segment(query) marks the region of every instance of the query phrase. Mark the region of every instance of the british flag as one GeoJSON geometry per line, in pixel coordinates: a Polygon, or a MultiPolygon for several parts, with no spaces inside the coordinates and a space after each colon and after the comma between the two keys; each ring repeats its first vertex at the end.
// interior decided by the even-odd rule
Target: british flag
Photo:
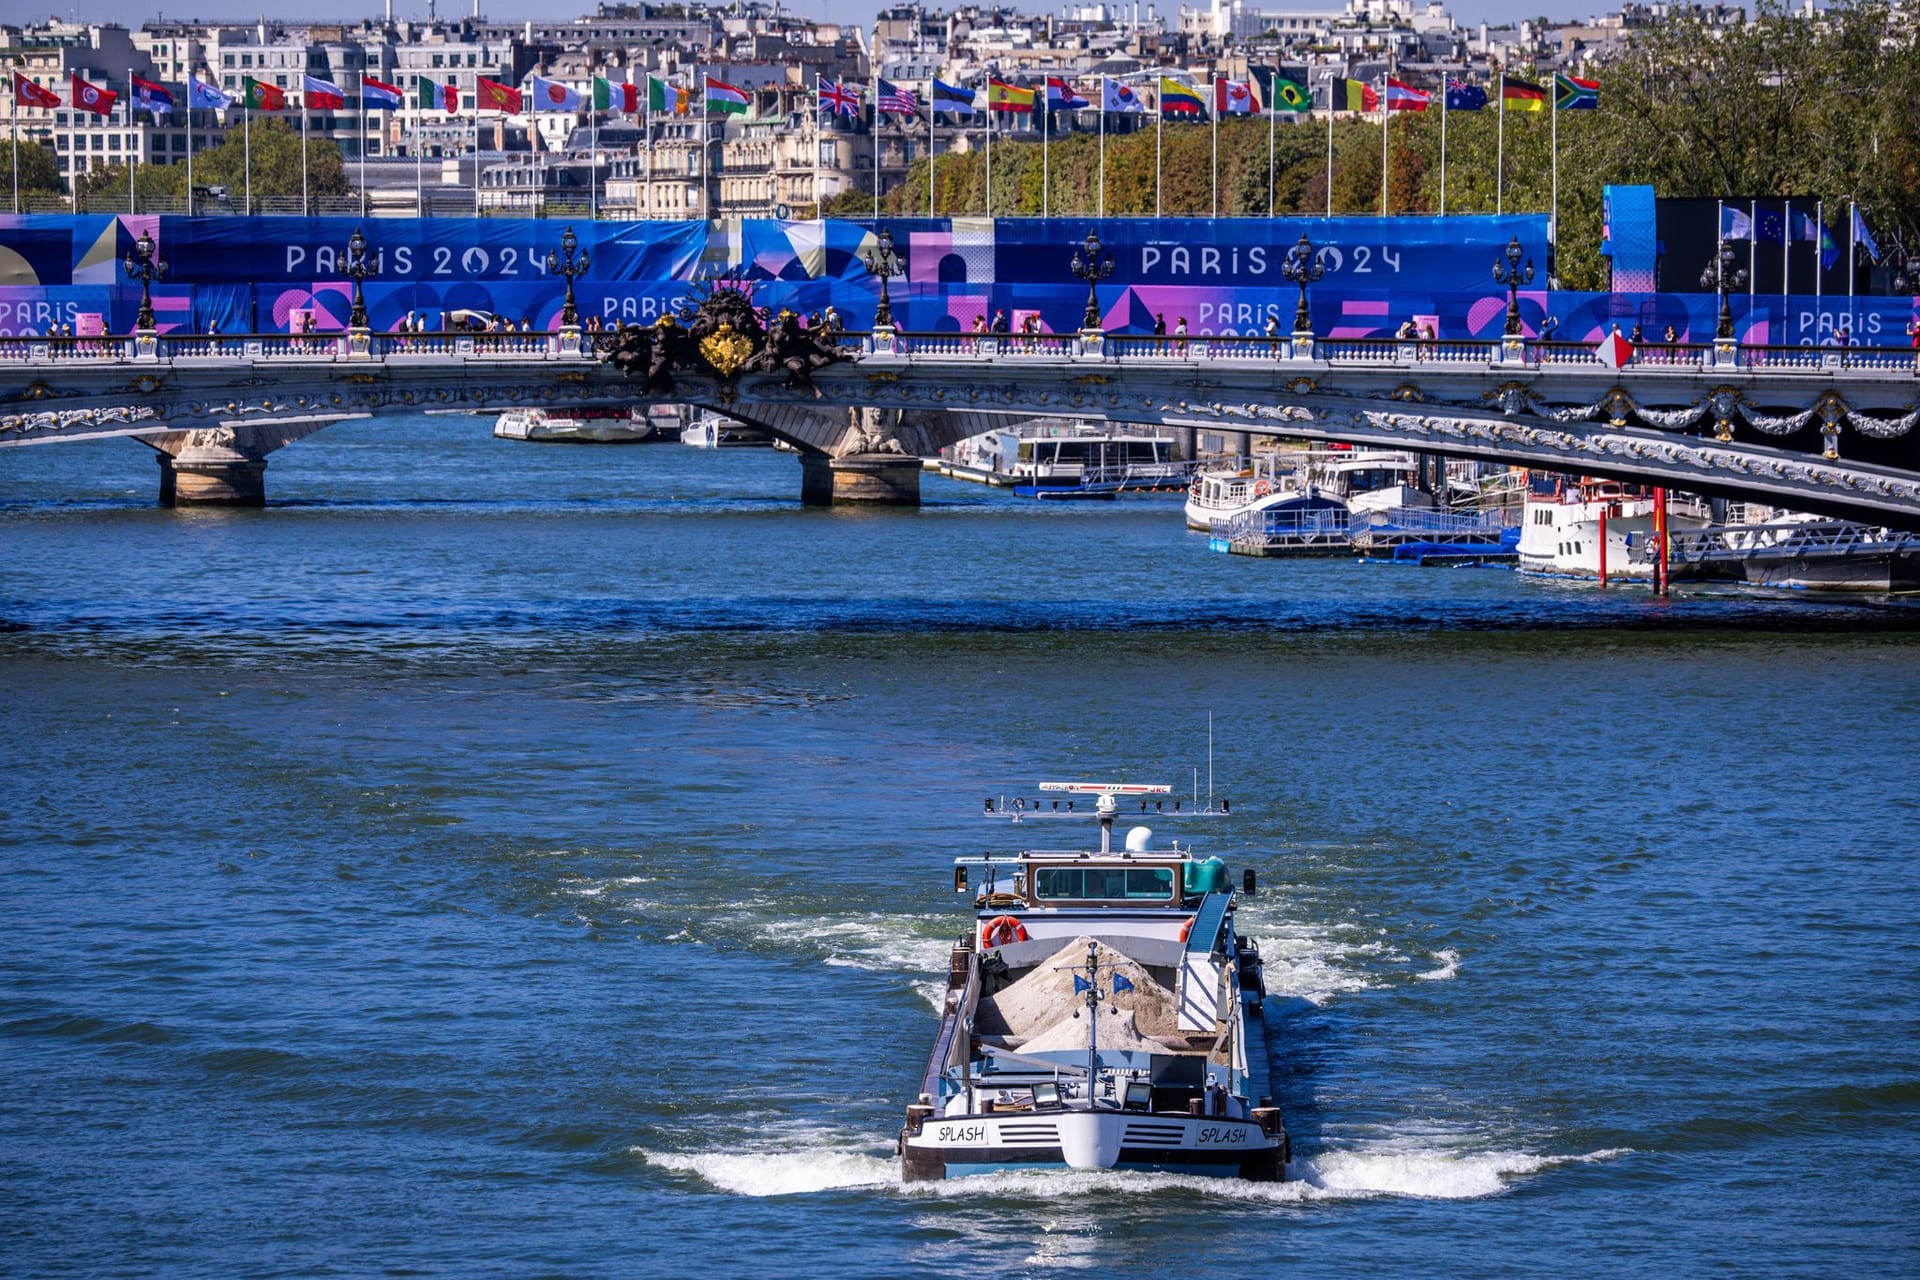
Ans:
{"type": "Polygon", "coordinates": [[[819,111],[831,114],[855,116],[860,113],[860,98],[859,89],[844,83],[821,79],[819,83],[819,111]]]}

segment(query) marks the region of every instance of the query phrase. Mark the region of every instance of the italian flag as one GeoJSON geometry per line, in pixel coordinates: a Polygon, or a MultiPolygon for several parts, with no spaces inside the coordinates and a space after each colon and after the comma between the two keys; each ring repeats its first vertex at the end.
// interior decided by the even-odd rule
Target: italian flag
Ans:
{"type": "Polygon", "coordinates": [[[458,112],[458,90],[456,85],[439,83],[425,77],[419,77],[416,103],[420,108],[453,113],[458,112]]]}
{"type": "Polygon", "coordinates": [[[747,112],[750,102],[750,96],[747,91],[708,75],[705,79],[705,96],[706,106],[709,111],[724,114],[743,114],[747,112]]]}
{"type": "Polygon", "coordinates": [[[594,81],[593,106],[596,111],[613,111],[625,113],[638,113],[641,109],[640,92],[638,86],[628,83],[611,82],[603,78],[596,77],[594,81]]]}

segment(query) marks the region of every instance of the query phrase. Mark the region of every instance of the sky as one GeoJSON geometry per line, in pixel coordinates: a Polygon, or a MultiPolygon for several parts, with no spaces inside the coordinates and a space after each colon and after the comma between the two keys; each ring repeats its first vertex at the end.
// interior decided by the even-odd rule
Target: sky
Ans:
{"type": "MultiPolygon", "coordinates": [[[[154,9],[151,0],[74,0],[62,7],[43,7],[34,0],[8,0],[0,6],[0,21],[12,23],[55,16],[76,20],[117,22],[132,28],[155,16],[251,21],[257,17],[313,20],[313,0],[173,0],[180,7],[154,9]]],[[[1484,22],[1496,25],[1538,16],[1569,20],[1618,8],[1620,4],[1582,4],[1567,0],[1452,0],[1450,7],[1456,21],[1468,27],[1484,22]]],[[[549,17],[559,8],[585,16],[595,9],[592,0],[480,0],[484,17],[497,21],[549,17]]],[[[868,21],[881,6],[880,0],[797,0],[787,7],[802,15],[840,21],[868,21]]],[[[348,0],[325,8],[328,20],[351,21],[382,14],[385,6],[375,0],[348,0]]],[[[395,18],[424,18],[428,9],[424,0],[394,0],[395,18]]],[[[1273,0],[1273,8],[1337,8],[1342,0],[1273,0]]],[[[471,13],[472,0],[441,0],[437,12],[444,17],[471,13]]],[[[1013,7],[1029,12],[1042,12],[1054,7],[1028,0],[1013,7]]],[[[1177,12],[1179,0],[1157,0],[1164,14],[1177,12]]],[[[1197,5],[1209,0],[1188,0],[1197,5]]]]}

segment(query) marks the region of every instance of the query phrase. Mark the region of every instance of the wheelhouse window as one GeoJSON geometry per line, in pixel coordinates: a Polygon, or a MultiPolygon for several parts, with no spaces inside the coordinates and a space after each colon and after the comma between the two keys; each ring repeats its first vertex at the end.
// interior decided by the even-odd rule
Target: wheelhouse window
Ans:
{"type": "Polygon", "coordinates": [[[1035,898],[1043,902],[1098,901],[1169,901],[1174,891],[1173,870],[1166,867],[1127,867],[1062,866],[1036,868],[1034,872],[1035,898]]]}

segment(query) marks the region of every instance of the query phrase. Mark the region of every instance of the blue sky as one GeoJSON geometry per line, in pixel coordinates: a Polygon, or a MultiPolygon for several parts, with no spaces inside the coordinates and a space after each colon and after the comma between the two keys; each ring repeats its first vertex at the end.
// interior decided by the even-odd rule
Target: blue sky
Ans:
{"type": "MultiPolygon", "coordinates": [[[[176,0],[179,9],[158,11],[172,17],[221,18],[248,22],[261,15],[271,19],[314,18],[313,0],[176,0]]],[[[1541,15],[1569,18],[1619,7],[1544,4],[1537,0],[1455,0],[1451,7],[1456,20],[1465,25],[1508,22],[1541,15]]],[[[45,9],[6,5],[5,22],[55,15],[79,20],[112,21],[135,27],[156,14],[149,0],[76,0],[65,7],[45,9]]],[[[867,21],[880,6],[877,0],[800,0],[789,7],[801,14],[844,21],[867,21]]],[[[551,0],[482,0],[481,12],[492,21],[551,16],[557,5],[551,0]]],[[[348,21],[385,12],[382,4],[367,0],[325,7],[326,19],[348,21]]],[[[426,0],[394,0],[396,18],[425,18],[426,0]]],[[[470,12],[472,0],[442,0],[437,11],[444,17],[470,12]]],[[[560,1],[560,7],[578,14],[591,13],[594,0],[560,1]]],[[[1025,2],[1014,7],[1033,12],[1044,12],[1049,6],[1025,2]]],[[[1177,12],[1178,0],[1159,5],[1163,12],[1177,12]]],[[[1275,7],[1290,7],[1299,0],[1275,0],[1275,7]]],[[[1339,0],[1319,0],[1331,9],[1339,0]]]]}

